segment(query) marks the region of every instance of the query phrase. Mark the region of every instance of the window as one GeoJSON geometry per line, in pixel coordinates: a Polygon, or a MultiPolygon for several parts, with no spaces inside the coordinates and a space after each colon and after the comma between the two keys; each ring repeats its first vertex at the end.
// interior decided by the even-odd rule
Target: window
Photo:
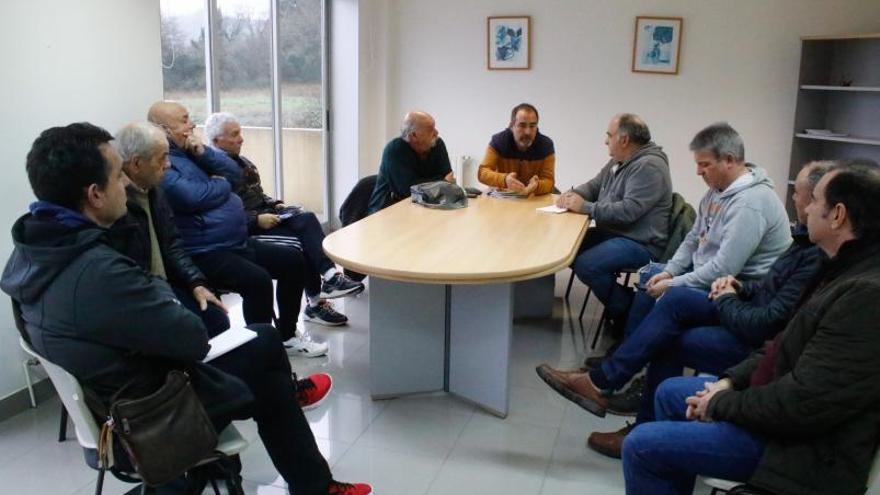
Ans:
{"type": "Polygon", "coordinates": [[[240,121],[245,142],[241,152],[259,167],[264,190],[290,204],[300,204],[326,221],[325,106],[325,9],[323,0],[161,0],[163,72],[165,98],[179,101],[188,107],[195,123],[202,125],[209,112],[224,111],[235,114],[240,121]],[[278,26],[277,47],[272,28],[278,26]]]}

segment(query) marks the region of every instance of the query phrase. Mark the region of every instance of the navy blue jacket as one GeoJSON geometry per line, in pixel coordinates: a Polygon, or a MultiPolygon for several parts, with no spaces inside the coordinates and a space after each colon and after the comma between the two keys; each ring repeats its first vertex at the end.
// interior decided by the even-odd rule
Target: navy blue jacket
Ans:
{"type": "Polygon", "coordinates": [[[169,142],[171,167],[166,171],[161,184],[167,200],[175,214],[174,219],[185,249],[190,254],[194,254],[227,249],[244,248],[248,236],[247,217],[241,200],[233,191],[242,181],[241,168],[224,153],[206,146],[202,157],[195,157],[169,142]]]}
{"type": "Polygon", "coordinates": [[[793,243],[774,263],[767,274],[761,279],[743,282],[741,290],[735,295],[730,294],[719,297],[715,301],[723,326],[744,342],[755,348],[760,347],[766,340],[770,340],[785,327],[794,313],[809,284],[818,274],[825,256],[820,249],[810,242],[806,227],[799,225],[792,230],[793,243]]]}

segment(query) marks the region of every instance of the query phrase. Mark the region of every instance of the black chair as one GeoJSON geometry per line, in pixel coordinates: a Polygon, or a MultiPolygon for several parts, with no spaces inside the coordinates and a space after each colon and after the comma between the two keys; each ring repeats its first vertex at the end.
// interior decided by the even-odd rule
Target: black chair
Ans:
{"type": "MultiPolygon", "coordinates": [[[[359,180],[342,204],[340,208],[340,223],[344,227],[364,218],[368,215],[369,203],[374,188],[377,181],[378,175],[370,175],[359,180]]],[[[357,281],[361,281],[367,276],[349,269],[344,269],[344,274],[353,280],[357,281]]]]}

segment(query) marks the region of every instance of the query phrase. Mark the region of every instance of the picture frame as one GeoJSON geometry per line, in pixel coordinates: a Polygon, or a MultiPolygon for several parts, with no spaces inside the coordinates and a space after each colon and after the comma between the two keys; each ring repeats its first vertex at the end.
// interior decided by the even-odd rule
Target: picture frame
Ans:
{"type": "Polygon", "coordinates": [[[677,75],[679,71],[681,42],[683,26],[683,18],[676,17],[636,16],[633,47],[632,72],[677,75]]]}
{"type": "Polygon", "coordinates": [[[487,20],[487,70],[529,70],[531,66],[531,35],[530,16],[489,16],[487,20]]]}

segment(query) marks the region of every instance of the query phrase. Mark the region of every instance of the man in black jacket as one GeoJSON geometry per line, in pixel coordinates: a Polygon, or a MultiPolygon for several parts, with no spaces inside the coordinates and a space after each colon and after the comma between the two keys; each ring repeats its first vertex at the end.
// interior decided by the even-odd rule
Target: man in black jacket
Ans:
{"type": "MultiPolygon", "coordinates": [[[[587,443],[590,448],[608,456],[619,458],[624,437],[637,425],[654,420],[654,395],[659,384],[668,378],[681,375],[685,366],[704,373],[717,374],[739,362],[785,327],[805,289],[819,271],[823,254],[810,240],[806,230],[806,207],[815,186],[831,165],[827,162],[814,162],[804,166],[796,178],[793,197],[798,223],[792,230],[793,242],[787,251],[774,263],[766,276],[759,280],[740,282],[732,276],[720,278],[714,283],[708,300],[703,296],[694,300],[688,288],[674,287],[660,300],[652,313],[621,346],[622,360],[616,350],[610,359],[620,367],[638,371],[647,363],[644,388],[637,411],[636,422],[614,432],[605,433],[591,432],[587,443]]],[[[615,413],[629,413],[615,408],[615,400],[610,400],[608,409],[615,413]]]]}
{"type": "Polygon", "coordinates": [[[291,368],[276,331],[259,330],[257,338],[205,365],[199,364],[209,349],[206,327],[194,313],[182,307],[167,282],[148,273],[108,244],[108,228],[126,213],[126,180],[120,156],[111,144],[112,136],[102,129],[85,123],[46,129],[35,142],[27,158],[28,178],[38,199],[13,227],[15,248],[5,268],[0,286],[20,307],[24,327],[35,350],[74,375],[84,385],[106,402],[121,386],[136,378],[140,393],[151,393],[170,369],[190,369],[194,388],[218,430],[234,419],[254,418],[258,424],[260,436],[276,468],[297,493],[363,495],[371,492],[369,485],[351,485],[335,482],[292,392],[291,368]],[[216,386],[219,380],[202,380],[198,369],[209,366],[219,369],[223,387],[216,386]]]}
{"type": "Polygon", "coordinates": [[[298,207],[290,207],[266,194],[262,187],[258,168],[240,152],[244,142],[240,123],[231,113],[219,112],[208,117],[205,124],[205,136],[210,145],[225,153],[241,168],[243,181],[234,191],[241,199],[248,218],[248,233],[255,238],[263,242],[295,246],[303,252],[306,270],[304,290],[308,301],[303,320],[330,326],[347,324],[347,317],[334,309],[327,299],[360,294],[364,289],[364,284],[350,279],[344,274],[338,271],[335,264],[323,251],[324,232],[315,214],[298,207]]]}
{"type": "Polygon", "coordinates": [[[764,348],[722,374],[719,381],[702,377],[668,379],[656,392],[657,421],[639,426],[626,439],[623,446],[623,464],[628,494],[691,493],[696,474],[747,482],[777,494],[863,494],[880,433],[880,332],[876,331],[880,315],[880,200],[880,170],[875,163],[863,161],[837,165],[818,182],[807,210],[809,237],[829,257],[783,332],[764,348]]]}
{"type": "MultiPolygon", "coordinates": [[[[180,302],[186,307],[201,317],[210,338],[230,327],[225,306],[207,287],[207,280],[183,249],[170,207],[167,203],[160,185],[164,172],[169,166],[168,154],[169,146],[164,133],[156,126],[148,122],[128,124],[116,134],[115,143],[123,161],[123,170],[129,181],[127,188],[127,214],[115,222],[110,232],[117,250],[131,258],[143,269],[168,282],[180,302]]],[[[316,407],[329,393],[332,383],[330,374],[317,373],[297,382],[297,396],[301,407],[306,410],[316,407]]]]}

